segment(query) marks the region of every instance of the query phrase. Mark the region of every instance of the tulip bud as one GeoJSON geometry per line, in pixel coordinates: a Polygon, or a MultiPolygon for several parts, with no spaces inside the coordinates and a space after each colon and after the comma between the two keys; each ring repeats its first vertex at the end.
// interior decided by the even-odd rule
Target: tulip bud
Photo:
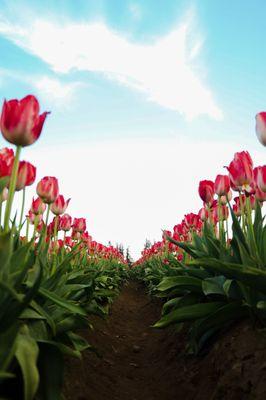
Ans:
{"type": "Polygon", "coordinates": [[[215,193],[219,196],[225,195],[229,192],[230,188],[230,180],[228,176],[226,175],[217,175],[217,176],[214,183],[214,187],[215,193]]]}
{"type": "Polygon", "coordinates": [[[37,188],[36,190],[38,195],[44,202],[45,203],[50,204],[54,202],[58,196],[59,192],[58,182],[57,178],[53,177],[45,176],[47,177],[42,178],[40,182],[38,183],[37,188]]]}
{"type": "Polygon", "coordinates": [[[200,218],[202,221],[206,221],[208,218],[209,213],[208,213],[207,209],[203,207],[203,208],[200,209],[198,214],[200,218]]]}
{"type": "Polygon", "coordinates": [[[75,232],[83,233],[86,229],[86,219],[84,218],[74,218],[73,225],[72,225],[74,233],[75,232]]]}
{"type": "Polygon", "coordinates": [[[31,224],[36,224],[34,223],[39,224],[42,220],[42,216],[41,214],[37,215],[36,215],[30,210],[27,216],[26,216],[31,224]]]}
{"type": "Polygon", "coordinates": [[[69,214],[65,214],[60,218],[59,225],[59,229],[65,231],[65,232],[70,230],[71,228],[72,219],[70,215],[69,214]]]}
{"type": "Polygon", "coordinates": [[[23,189],[27,186],[29,186],[33,184],[36,178],[36,167],[34,166],[30,163],[25,161],[20,161],[19,166],[16,184],[16,191],[19,191],[23,189]]]}
{"type": "Polygon", "coordinates": [[[37,197],[35,200],[33,197],[31,208],[32,213],[34,213],[36,215],[43,214],[45,212],[46,206],[44,202],[43,202],[41,198],[37,197]]]}
{"type": "Polygon", "coordinates": [[[255,194],[256,201],[257,199],[259,202],[263,202],[266,201],[266,192],[261,191],[259,188],[257,188],[255,194]]]}
{"type": "Polygon", "coordinates": [[[70,199],[66,200],[64,199],[63,195],[59,195],[56,199],[52,204],[51,207],[51,211],[56,215],[60,215],[64,213],[69,203],[70,199]]]}
{"type": "Polygon", "coordinates": [[[1,116],[1,122],[0,122],[2,134],[7,141],[18,146],[27,146],[33,144],[39,137],[41,133],[44,122],[48,113],[45,112],[39,116],[39,104],[37,99],[33,95],[29,95],[20,100],[15,99],[8,101],[4,100],[1,116]]]}
{"type": "Polygon", "coordinates": [[[258,139],[262,145],[266,146],[266,112],[261,112],[257,114],[255,118],[256,120],[256,132],[258,139]]]}
{"type": "Polygon", "coordinates": [[[214,184],[212,181],[206,180],[202,180],[204,181],[200,181],[198,191],[201,198],[205,203],[210,203],[213,201],[214,193],[214,184]]]}
{"type": "Polygon", "coordinates": [[[249,153],[245,151],[234,154],[234,159],[227,168],[229,172],[229,177],[231,182],[231,186],[233,190],[246,190],[248,193],[250,189],[250,185],[253,180],[253,163],[249,153]]]}
{"type": "Polygon", "coordinates": [[[260,166],[255,168],[254,170],[254,174],[255,182],[257,186],[261,191],[266,192],[266,165],[264,166],[260,166]]]}

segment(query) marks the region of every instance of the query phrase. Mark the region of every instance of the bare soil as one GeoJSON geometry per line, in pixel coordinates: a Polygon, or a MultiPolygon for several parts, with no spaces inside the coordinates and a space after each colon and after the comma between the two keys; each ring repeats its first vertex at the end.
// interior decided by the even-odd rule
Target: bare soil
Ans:
{"type": "Polygon", "coordinates": [[[115,301],[109,316],[106,321],[96,317],[93,319],[94,331],[81,332],[83,336],[98,349],[101,357],[89,351],[84,352],[82,361],[74,359],[67,359],[65,374],[64,396],[66,400],[220,400],[266,400],[266,340],[263,335],[252,328],[247,322],[243,322],[220,335],[204,357],[187,356],[184,351],[186,343],[184,333],[177,333],[172,330],[156,330],[150,326],[160,318],[160,304],[146,294],[144,286],[136,282],[131,282],[123,287],[119,297],[115,301]]]}

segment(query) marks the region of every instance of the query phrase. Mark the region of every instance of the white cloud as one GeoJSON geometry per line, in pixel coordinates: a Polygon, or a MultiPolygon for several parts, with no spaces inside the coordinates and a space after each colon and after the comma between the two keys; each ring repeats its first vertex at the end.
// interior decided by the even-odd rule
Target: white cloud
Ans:
{"type": "Polygon", "coordinates": [[[58,107],[63,107],[63,108],[67,107],[72,104],[73,100],[77,93],[78,88],[82,87],[84,83],[78,82],[73,82],[67,83],[63,82],[56,78],[52,78],[47,76],[38,76],[33,79],[31,77],[30,80],[31,84],[36,88],[38,93],[38,97],[58,107]]]}
{"type": "MultiPolygon", "coordinates": [[[[45,175],[57,176],[60,184],[60,192],[71,199],[69,211],[73,216],[82,217],[87,217],[89,231],[95,239],[107,244],[110,239],[114,243],[119,242],[129,245],[135,258],[139,256],[146,238],[160,240],[161,236],[161,229],[171,228],[182,219],[185,213],[198,211],[202,204],[197,192],[199,181],[203,179],[214,179],[218,173],[225,173],[223,166],[228,165],[233,157],[234,152],[249,149],[256,165],[262,165],[265,160],[265,152],[263,147],[256,143],[252,146],[244,139],[240,148],[238,143],[228,142],[192,141],[181,136],[178,138],[150,140],[146,139],[136,140],[115,140],[98,143],[74,143],[70,146],[46,147],[41,148],[37,145],[23,149],[22,158],[28,160],[37,165],[38,180],[45,175]]],[[[28,205],[35,188],[30,189],[28,196],[28,205]]]]}
{"type": "Polygon", "coordinates": [[[211,90],[201,75],[197,63],[201,54],[202,44],[202,37],[193,26],[193,18],[190,14],[178,27],[163,37],[157,39],[151,44],[141,44],[130,41],[120,33],[113,31],[103,22],[92,23],[54,22],[39,18],[31,19],[31,21],[23,24],[7,22],[3,18],[0,22],[0,33],[27,51],[37,56],[50,65],[53,70],[58,73],[67,73],[73,70],[92,71],[101,73],[108,77],[143,93],[147,99],[167,108],[178,112],[188,118],[193,118],[203,114],[218,120],[223,117],[221,109],[217,106],[211,90]]]}

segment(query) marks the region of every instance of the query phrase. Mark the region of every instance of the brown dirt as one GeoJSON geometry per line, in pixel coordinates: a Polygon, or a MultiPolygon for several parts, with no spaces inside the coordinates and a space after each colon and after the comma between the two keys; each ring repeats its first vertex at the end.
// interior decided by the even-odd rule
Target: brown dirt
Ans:
{"type": "Polygon", "coordinates": [[[194,357],[185,355],[184,350],[185,345],[184,334],[178,334],[170,330],[156,330],[149,327],[160,317],[160,304],[146,295],[144,287],[139,283],[131,282],[125,286],[113,305],[111,313],[106,321],[97,318],[93,319],[94,331],[82,332],[83,336],[103,354],[101,358],[88,351],[84,352],[83,360],[68,359],[66,364],[64,394],[66,400],[193,400],[261,400],[266,398],[266,338],[254,330],[245,322],[239,324],[220,336],[207,355],[203,357],[194,357]]]}

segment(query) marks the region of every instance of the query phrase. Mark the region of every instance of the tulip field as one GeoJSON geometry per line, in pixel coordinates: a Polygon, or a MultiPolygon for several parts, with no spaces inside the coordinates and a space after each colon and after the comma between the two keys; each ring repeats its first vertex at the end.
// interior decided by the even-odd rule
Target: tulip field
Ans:
{"type": "MultiPolygon", "coordinates": [[[[265,377],[266,280],[266,228],[264,220],[263,204],[266,199],[266,166],[257,166],[248,151],[235,152],[223,175],[217,175],[214,180],[199,181],[198,194],[203,203],[198,213],[190,212],[170,230],[163,230],[162,241],[146,244],[140,259],[132,263],[115,247],[99,243],[88,233],[84,216],[70,216],[67,212],[69,201],[60,192],[57,177],[46,176],[36,183],[36,167],[27,161],[22,161],[24,147],[34,144],[45,129],[44,124],[50,113],[39,113],[39,102],[34,96],[29,95],[21,100],[4,101],[1,113],[1,131],[4,139],[15,147],[5,147],[0,150],[0,399],[68,399],[172,399],[180,397],[191,399],[262,399],[266,393],[265,377]],[[238,329],[239,336],[245,332],[250,346],[260,343],[259,350],[250,348],[237,363],[225,365],[226,374],[232,370],[233,382],[228,390],[218,384],[222,368],[218,366],[218,352],[211,371],[204,375],[210,362],[203,364],[226,336],[238,329]],[[36,185],[36,195],[30,204],[25,204],[25,193],[29,185],[36,185]],[[243,372],[252,358],[248,379],[243,372]],[[15,208],[14,195],[20,199],[20,206],[15,208]],[[212,375],[212,381],[206,381],[212,375]]],[[[261,144],[266,145],[266,113],[262,112],[256,115],[256,132],[261,144]]],[[[230,357],[236,350],[237,343],[225,354],[229,341],[219,356],[230,357]]]]}

